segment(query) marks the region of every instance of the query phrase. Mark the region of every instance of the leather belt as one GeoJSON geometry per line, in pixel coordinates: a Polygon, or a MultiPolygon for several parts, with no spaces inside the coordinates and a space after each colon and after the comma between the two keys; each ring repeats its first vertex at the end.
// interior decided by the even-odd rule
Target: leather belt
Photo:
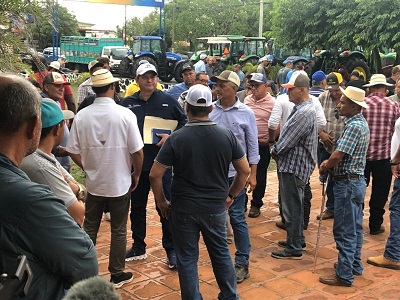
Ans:
{"type": "Polygon", "coordinates": [[[348,180],[353,179],[357,179],[364,178],[364,175],[354,174],[348,174],[344,175],[334,175],[333,177],[334,181],[348,180]]]}

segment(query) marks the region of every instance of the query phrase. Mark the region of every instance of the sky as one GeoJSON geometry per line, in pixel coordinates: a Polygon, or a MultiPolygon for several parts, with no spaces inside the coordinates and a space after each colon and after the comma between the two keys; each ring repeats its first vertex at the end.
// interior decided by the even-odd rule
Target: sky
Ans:
{"type": "MultiPolygon", "coordinates": [[[[123,5],[110,4],[92,3],[84,2],[84,0],[58,0],[59,5],[67,8],[69,12],[75,15],[78,21],[82,22],[95,24],[92,29],[97,29],[114,30],[117,25],[121,27],[123,26],[125,19],[125,6],[123,5]]],[[[126,6],[126,19],[128,20],[134,17],[142,18],[148,15],[155,9],[154,7],[132,6],[126,6]]]]}

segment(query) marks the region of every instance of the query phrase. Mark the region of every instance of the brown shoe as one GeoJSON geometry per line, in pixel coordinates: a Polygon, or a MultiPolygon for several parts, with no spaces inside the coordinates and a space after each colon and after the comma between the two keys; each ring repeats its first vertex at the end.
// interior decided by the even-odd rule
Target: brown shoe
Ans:
{"type": "Polygon", "coordinates": [[[368,263],[375,266],[392,269],[396,270],[400,270],[400,262],[396,262],[388,259],[386,258],[382,255],[375,257],[370,257],[367,259],[367,263],[368,263]]]}
{"type": "Polygon", "coordinates": [[[277,221],[276,224],[277,227],[281,229],[286,230],[286,228],[285,224],[281,221],[277,221]]]}
{"type": "Polygon", "coordinates": [[[346,282],[340,278],[334,273],[335,274],[324,276],[319,277],[319,281],[322,283],[329,285],[335,286],[339,286],[350,287],[352,284],[346,282]]]}
{"type": "MultiPolygon", "coordinates": [[[[334,217],[334,213],[326,210],[322,213],[322,220],[331,219],[335,218],[334,217]]],[[[320,215],[318,215],[317,217],[318,221],[320,219],[320,215]]]]}

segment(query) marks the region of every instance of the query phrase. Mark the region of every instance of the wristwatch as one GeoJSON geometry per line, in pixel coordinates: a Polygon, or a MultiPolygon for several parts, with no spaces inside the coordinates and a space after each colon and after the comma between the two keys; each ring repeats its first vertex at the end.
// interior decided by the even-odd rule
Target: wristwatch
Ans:
{"type": "Polygon", "coordinates": [[[228,195],[229,199],[230,197],[233,201],[236,200],[236,197],[229,193],[228,195]]]}
{"type": "Polygon", "coordinates": [[[76,195],[78,200],[80,200],[84,202],[85,194],[85,192],[81,184],[77,183],[77,185],[79,189],[76,195]]]}

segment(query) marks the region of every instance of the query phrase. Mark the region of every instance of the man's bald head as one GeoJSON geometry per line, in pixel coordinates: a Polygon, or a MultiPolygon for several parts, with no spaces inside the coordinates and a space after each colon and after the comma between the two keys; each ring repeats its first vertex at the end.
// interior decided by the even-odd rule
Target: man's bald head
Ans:
{"type": "Polygon", "coordinates": [[[41,96],[32,84],[27,80],[18,76],[9,74],[0,74],[0,134],[5,135],[11,135],[19,130],[24,123],[41,114],[41,96]]]}

